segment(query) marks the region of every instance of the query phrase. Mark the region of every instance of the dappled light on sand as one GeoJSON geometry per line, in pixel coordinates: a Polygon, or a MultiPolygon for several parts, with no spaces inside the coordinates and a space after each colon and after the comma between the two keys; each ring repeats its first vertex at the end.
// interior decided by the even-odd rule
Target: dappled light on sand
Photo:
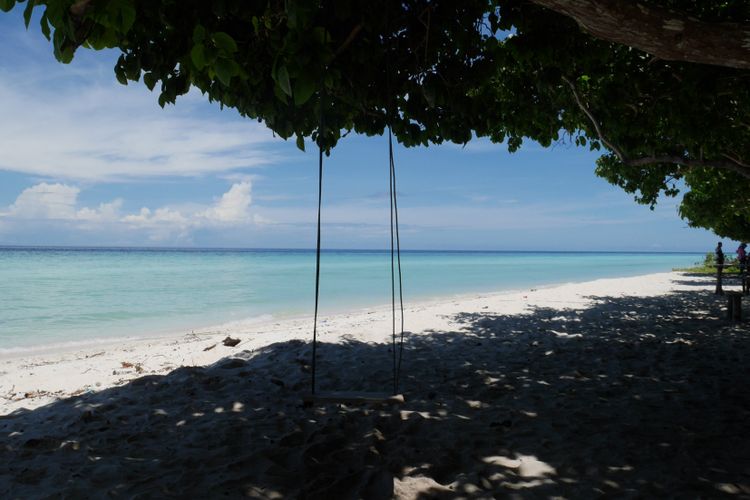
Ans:
{"type": "MultiPolygon", "coordinates": [[[[527,314],[461,313],[452,316],[454,330],[428,331],[408,336],[401,388],[408,402],[400,407],[384,408],[333,405],[303,409],[302,400],[309,389],[309,343],[294,340],[240,353],[208,367],[179,368],[163,376],[145,376],[121,386],[61,400],[40,408],[0,417],[0,497],[37,497],[55,493],[70,497],[97,495],[140,497],[376,498],[545,497],[589,498],[600,495],[660,497],[750,496],[750,351],[747,327],[726,322],[723,302],[697,286],[659,297],[596,296],[590,305],[577,309],[531,308],[527,314]]],[[[319,345],[319,390],[379,391],[390,383],[388,346],[350,340],[319,345]]]]}

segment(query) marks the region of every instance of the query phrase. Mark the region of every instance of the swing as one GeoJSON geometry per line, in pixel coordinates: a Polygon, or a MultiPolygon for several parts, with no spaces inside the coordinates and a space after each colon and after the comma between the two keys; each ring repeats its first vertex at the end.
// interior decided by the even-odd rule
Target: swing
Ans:
{"type": "Polygon", "coordinates": [[[389,160],[390,226],[391,281],[392,303],[392,341],[393,363],[393,388],[392,393],[382,392],[366,392],[346,391],[316,392],[316,368],[317,324],[319,300],[321,239],[322,178],[323,174],[323,136],[324,132],[323,113],[323,99],[321,98],[320,136],[318,140],[319,148],[319,172],[317,230],[315,296],[315,302],[311,370],[311,393],[303,399],[304,406],[310,406],[318,404],[375,405],[391,405],[405,403],[404,395],[398,393],[398,388],[403,350],[404,326],[401,265],[400,256],[400,244],[398,228],[398,212],[396,194],[395,164],[393,155],[392,132],[389,123],[388,128],[389,160]],[[398,282],[401,318],[401,326],[398,358],[396,354],[396,317],[395,284],[396,272],[398,276],[398,282]],[[394,233],[395,235],[395,254],[394,251],[394,233]]]}

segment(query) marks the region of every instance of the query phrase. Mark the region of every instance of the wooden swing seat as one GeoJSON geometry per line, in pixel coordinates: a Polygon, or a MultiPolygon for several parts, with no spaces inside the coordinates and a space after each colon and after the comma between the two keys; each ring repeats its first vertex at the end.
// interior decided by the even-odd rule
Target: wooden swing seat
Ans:
{"type": "Polygon", "coordinates": [[[396,394],[372,392],[339,391],[333,392],[324,392],[308,395],[303,398],[304,405],[309,406],[332,403],[335,404],[360,405],[396,405],[405,403],[405,397],[401,394],[396,394]]]}

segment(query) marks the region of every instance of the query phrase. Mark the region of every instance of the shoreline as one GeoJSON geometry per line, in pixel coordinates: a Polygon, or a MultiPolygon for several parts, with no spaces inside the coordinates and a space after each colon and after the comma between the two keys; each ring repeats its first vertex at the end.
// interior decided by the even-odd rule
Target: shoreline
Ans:
{"type": "MultiPolygon", "coordinates": [[[[312,333],[313,314],[284,313],[275,315],[270,313],[218,323],[214,323],[187,328],[167,328],[132,334],[122,333],[112,338],[96,337],[38,346],[13,346],[6,348],[0,348],[0,363],[6,360],[24,357],[62,355],[82,350],[89,350],[101,347],[116,347],[124,342],[149,343],[173,340],[189,336],[212,335],[222,332],[229,334],[235,331],[232,327],[246,328],[252,326],[263,327],[272,324],[309,322],[312,333]]],[[[445,303],[529,292],[564,286],[596,282],[600,280],[629,279],[661,274],[676,273],[680,270],[654,273],[640,274],[634,276],[598,278],[593,280],[557,282],[539,285],[529,288],[511,288],[502,290],[459,293],[418,298],[405,304],[405,310],[422,306],[438,306],[445,303]]],[[[368,314],[374,311],[391,311],[391,304],[382,302],[370,305],[344,306],[319,314],[319,320],[356,314],[368,314]]]]}
{"type": "MultiPolygon", "coordinates": [[[[274,343],[296,340],[307,342],[311,340],[312,314],[288,318],[273,317],[266,321],[235,321],[189,332],[176,332],[172,334],[97,341],[70,346],[40,347],[38,351],[0,354],[0,415],[22,408],[35,408],[73,394],[121,385],[146,374],[163,374],[183,366],[206,366],[239,352],[253,352],[274,343]],[[235,347],[227,347],[221,344],[226,336],[241,340],[235,347]]],[[[620,296],[624,293],[645,296],[669,293],[672,279],[681,273],[665,272],[622,278],[602,278],[590,281],[553,284],[533,288],[487,293],[460,294],[405,304],[405,330],[413,334],[453,326],[444,318],[451,314],[499,313],[521,315],[533,307],[582,308],[593,301],[585,294],[604,293],[609,296],[620,296]]],[[[319,316],[319,341],[335,343],[350,338],[370,343],[390,342],[391,306],[381,305],[319,316]]]]}
{"type": "MultiPolygon", "coordinates": [[[[131,327],[126,331],[122,330],[112,337],[91,337],[61,342],[55,341],[46,345],[21,345],[0,348],[0,364],[5,360],[22,357],[62,354],[77,350],[84,350],[98,346],[109,347],[125,342],[155,341],[174,339],[189,335],[197,335],[231,331],[233,325],[245,327],[256,325],[260,327],[273,323],[309,321],[312,329],[312,313],[286,312],[276,313],[260,313],[256,315],[227,321],[176,327],[131,327]]],[[[629,279],[656,274],[683,272],[674,270],[668,271],[622,276],[604,277],[579,281],[563,281],[492,290],[463,292],[447,294],[427,295],[423,294],[416,297],[413,301],[405,302],[405,309],[422,305],[438,304],[452,301],[524,292],[612,279],[629,279]]],[[[319,318],[334,317],[384,309],[390,310],[390,303],[384,302],[366,304],[351,304],[337,307],[329,305],[319,318]]]]}
{"type": "MultiPolygon", "coordinates": [[[[42,249],[31,255],[0,252],[8,279],[1,287],[10,307],[0,312],[0,358],[10,349],[22,355],[53,351],[57,344],[96,342],[125,338],[153,338],[208,330],[230,321],[241,321],[270,314],[281,320],[312,314],[313,262],[302,255],[290,255],[285,251],[243,252],[233,256],[224,252],[130,252],[114,249],[110,252],[52,252],[42,249]]],[[[405,298],[408,304],[481,293],[496,293],[565,283],[665,272],[696,259],[692,253],[564,252],[417,252],[405,262],[405,298]]],[[[390,303],[386,253],[370,251],[342,252],[341,256],[333,256],[324,263],[321,302],[322,312],[333,315],[390,303]]]]}

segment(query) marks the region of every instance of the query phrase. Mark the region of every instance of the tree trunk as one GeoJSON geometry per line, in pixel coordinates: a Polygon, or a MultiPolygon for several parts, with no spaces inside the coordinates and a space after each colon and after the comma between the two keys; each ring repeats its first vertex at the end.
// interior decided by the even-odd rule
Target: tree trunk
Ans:
{"type": "Polygon", "coordinates": [[[637,48],[664,60],[681,61],[746,69],[750,69],[750,25],[735,23],[713,23],[701,21],[684,13],[650,6],[628,0],[531,0],[532,2],[574,19],[582,29],[597,38],[637,48]]]}

